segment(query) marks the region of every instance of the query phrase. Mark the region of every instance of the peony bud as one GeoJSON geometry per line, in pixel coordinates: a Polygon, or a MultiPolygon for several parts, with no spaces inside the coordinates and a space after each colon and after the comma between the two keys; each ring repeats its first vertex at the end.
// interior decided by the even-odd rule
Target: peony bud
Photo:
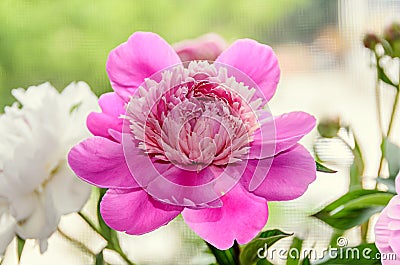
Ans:
{"type": "Polygon", "coordinates": [[[365,47],[371,50],[375,50],[376,45],[380,43],[381,41],[379,37],[375,34],[373,33],[367,33],[364,38],[363,41],[364,47],[365,47]]]}
{"type": "Polygon", "coordinates": [[[183,62],[187,61],[200,60],[205,60],[214,61],[225,48],[226,48],[227,44],[225,40],[219,35],[215,33],[208,33],[210,34],[203,35],[196,39],[190,40],[185,40],[174,45],[174,48],[177,53],[182,61],[183,62]]]}
{"type": "Polygon", "coordinates": [[[332,138],[336,136],[340,128],[340,122],[339,118],[335,117],[337,118],[332,118],[326,119],[320,122],[317,128],[319,133],[322,137],[328,138],[332,138]]]}
{"type": "Polygon", "coordinates": [[[385,30],[383,35],[385,40],[390,44],[392,50],[391,54],[388,54],[392,57],[400,57],[400,24],[396,22],[394,23],[393,23],[388,27],[385,30]]]}

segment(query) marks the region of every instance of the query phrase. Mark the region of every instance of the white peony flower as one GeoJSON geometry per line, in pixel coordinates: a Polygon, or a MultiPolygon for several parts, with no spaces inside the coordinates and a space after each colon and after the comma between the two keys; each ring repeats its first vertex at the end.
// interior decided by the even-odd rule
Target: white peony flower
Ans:
{"type": "Polygon", "coordinates": [[[22,89],[16,89],[12,91],[13,96],[20,102],[5,108],[5,113],[0,115],[0,256],[16,234],[25,240],[29,238],[38,240],[42,252],[46,250],[48,237],[56,230],[61,216],[73,212],[79,211],[88,199],[91,189],[88,185],[75,176],[67,164],[67,154],[70,148],[89,135],[85,124],[88,113],[98,109],[97,99],[85,82],[72,83],[60,93],[48,83],[30,87],[26,90],[22,89]]]}

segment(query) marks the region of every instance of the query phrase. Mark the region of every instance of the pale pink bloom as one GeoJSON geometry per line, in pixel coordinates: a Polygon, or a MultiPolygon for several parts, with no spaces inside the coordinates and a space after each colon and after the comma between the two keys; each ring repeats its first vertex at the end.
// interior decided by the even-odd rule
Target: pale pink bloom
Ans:
{"type": "Polygon", "coordinates": [[[201,60],[205,60],[214,61],[222,52],[227,46],[226,41],[219,35],[215,33],[209,33],[199,37],[195,39],[182,41],[173,45],[177,54],[183,62],[188,61],[201,60]]]}
{"type": "Polygon", "coordinates": [[[91,113],[87,120],[88,127],[95,136],[74,147],[69,154],[69,163],[78,176],[89,183],[108,190],[101,203],[101,213],[106,223],[114,229],[137,235],[146,233],[168,223],[181,213],[186,223],[201,237],[220,249],[228,249],[236,239],[240,244],[249,243],[266,224],[268,217],[267,201],[291,200],[301,196],[315,179],[316,171],[314,160],[307,150],[297,142],[315,127],[315,117],[303,112],[293,112],[272,118],[266,104],[275,93],[280,74],[277,58],[270,47],[248,39],[238,40],[218,56],[214,64],[203,61],[190,63],[185,67],[172,47],[156,34],[152,33],[137,32],[110,53],[106,67],[114,92],[102,95],[99,100],[102,113],[91,113]]]}
{"type": "MultiPolygon", "coordinates": [[[[396,254],[396,260],[384,259],[381,260],[383,265],[396,265],[400,264],[400,195],[396,195],[391,200],[387,206],[382,212],[375,226],[376,245],[380,252],[387,256],[391,254],[396,254]]],[[[400,193],[400,173],[396,179],[396,190],[398,194],[400,193]]]]}

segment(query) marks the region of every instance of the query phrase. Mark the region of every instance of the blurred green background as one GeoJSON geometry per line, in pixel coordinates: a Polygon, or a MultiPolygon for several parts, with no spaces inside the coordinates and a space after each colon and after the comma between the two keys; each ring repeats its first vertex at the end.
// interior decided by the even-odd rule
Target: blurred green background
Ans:
{"type": "Polygon", "coordinates": [[[337,17],[337,0],[289,0],[271,1],[261,0],[241,1],[219,0],[191,1],[177,0],[173,1],[89,0],[85,1],[73,0],[39,0],[35,1],[25,0],[0,0],[0,113],[4,106],[14,102],[9,90],[19,87],[26,87],[49,81],[60,90],[72,81],[79,80],[86,81],[98,95],[111,89],[105,71],[105,63],[110,50],[127,39],[134,31],[154,31],[171,43],[198,36],[210,32],[219,33],[230,42],[237,38],[248,37],[269,44],[294,41],[308,42],[316,31],[323,24],[335,23],[337,17]],[[309,20],[306,29],[298,27],[296,20],[300,18],[309,20]]]}

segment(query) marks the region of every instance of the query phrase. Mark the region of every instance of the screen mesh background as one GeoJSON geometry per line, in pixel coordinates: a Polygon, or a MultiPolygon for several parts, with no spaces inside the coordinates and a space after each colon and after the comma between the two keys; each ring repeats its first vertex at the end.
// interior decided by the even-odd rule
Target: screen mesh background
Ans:
{"type": "MultiPolygon", "coordinates": [[[[241,3],[230,1],[82,1],[18,1],[2,0],[0,4],[0,102],[1,108],[12,103],[11,89],[51,81],[59,90],[75,79],[86,81],[98,95],[111,90],[104,68],[109,50],[127,39],[130,34],[139,30],[156,32],[172,43],[210,32],[220,33],[229,43],[238,38],[249,37],[270,45],[274,48],[280,61],[282,76],[277,93],[270,103],[271,111],[276,114],[297,110],[309,111],[319,119],[338,116],[345,122],[352,125],[359,138],[367,163],[366,174],[372,176],[377,172],[379,143],[374,95],[374,71],[369,67],[370,56],[360,42],[367,31],[381,32],[384,27],[394,21],[399,21],[400,1],[347,0],[249,1],[241,3]]],[[[305,238],[305,245],[322,247],[328,244],[332,231],[325,225],[307,216],[347,191],[347,170],[352,158],[339,144],[329,143],[322,146],[320,151],[326,158],[338,162],[335,166],[340,171],[333,176],[321,174],[303,197],[292,202],[274,203],[270,204],[270,218],[267,228],[280,228],[305,238]]],[[[212,264],[212,257],[206,253],[206,245],[179,218],[166,226],[141,237],[121,235],[123,246],[130,258],[139,264],[212,264]]],[[[93,264],[91,256],[68,242],[57,232],[49,239],[49,251],[41,256],[33,241],[27,241],[21,264],[59,264],[93,264]]],[[[64,217],[60,227],[67,234],[83,242],[96,252],[104,245],[104,241],[93,233],[79,219],[75,214],[64,217]]],[[[301,142],[311,150],[316,137],[315,131],[301,142]]],[[[3,265],[17,263],[11,246],[3,265]]],[[[389,105],[392,101],[393,93],[387,90],[380,99],[389,105]]],[[[357,244],[356,230],[347,235],[350,244],[357,244]]],[[[119,264],[118,258],[108,252],[105,257],[112,263],[119,264]]],[[[93,201],[84,210],[90,215],[93,208],[93,201]]],[[[279,246],[288,246],[291,241],[282,241],[279,246]]]]}

